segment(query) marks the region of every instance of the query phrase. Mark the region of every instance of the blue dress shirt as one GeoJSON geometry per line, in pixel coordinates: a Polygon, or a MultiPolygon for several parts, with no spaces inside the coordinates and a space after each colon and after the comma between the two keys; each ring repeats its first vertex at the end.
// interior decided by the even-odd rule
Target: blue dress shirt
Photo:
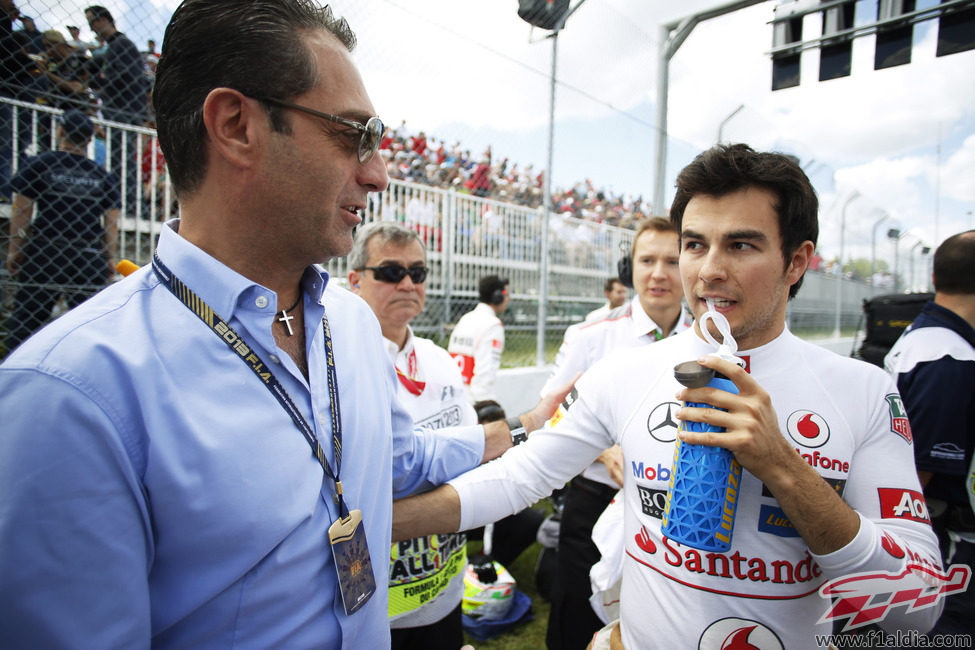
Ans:
{"type": "Polygon", "coordinates": [[[334,468],[322,320],[326,311],[334,341],[343,434],[341,477],[348,507],[361,509],[378,591],[359,612],[345,616],[326,530],[337,517],[333,486],[290,417],[248,367],[145,267],[66,314],[26,342],[0,366],[3,423],[0,434],[0,637],[10,647],[65,648],[381,648],[389,645],[386,592],[392,499],[438,484],[478,464],[483,454],[483,431],[477,426],[446,435],[412,430],[411,418],[395,400],[396,380],[374,314],[359,297],[328,283],[328,274],[311,266],[302,277],[309,381],[275,344],[271,330],[277,303],[275,293],[234,272],[179,236],[176,220],[163,229],[157,250],[163,262],[236,330],[269,366],[313,428],[334,468]]]}

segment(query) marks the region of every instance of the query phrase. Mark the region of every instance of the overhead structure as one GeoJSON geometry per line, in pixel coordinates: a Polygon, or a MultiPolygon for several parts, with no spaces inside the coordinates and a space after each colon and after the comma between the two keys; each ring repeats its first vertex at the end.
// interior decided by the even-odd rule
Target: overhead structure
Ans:
{"type": "Polygon", "coordinates": [[[819,82],[851,75],[852,45],[853,39],[872,34],[876,35],[874,69],[878,70],[911,63],[914,23],[939,19],[937,57],[975,49],[975,0],[943,0],[938,4],[918,9],[914,0],[788,0],[775,6],[773,21],[773,41],[771,55],[773,65],[772,91],[798,86],[800,82],[800,64],[802,52],[818,48],[820,55],[819,82]],[[814,14],[821,15],[821,35],[805,38],[803,32],[804,18],[814,14]],[[857,21],[857,7],[876,10],[870,18],[857,21]]]}

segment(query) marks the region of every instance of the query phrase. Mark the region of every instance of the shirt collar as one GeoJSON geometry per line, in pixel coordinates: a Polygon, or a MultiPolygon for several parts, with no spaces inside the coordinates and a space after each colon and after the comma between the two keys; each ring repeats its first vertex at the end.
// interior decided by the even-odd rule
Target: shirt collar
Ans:
{"type": "MultiPolygon", "coordinates": [[[[655,336],[655,332],[661,331],[660,327],[644,310],[637,295],[631,300],[631,315],[635,336],[642,336],[644,335],[655,336]]],[[[681,311],[676,323],[670,334],[672,336],[688,328],[693,322],[693,317],[686,309],[682,302],[681,311]]]]}
{"type": "MultiPolygon", "coordinates": [[[[274,308],[278,302],[275,292],[245,277],[224,264],[178,234],[180,219],[174,219],[167,222],[161,230],[156,251],[167,267],[220,316],[229,321],[240,310],[265,313],[269,318],[275,314],[266,307],[274,308]]],[[[319,305],[330,276],[325,270],[316,266],[309,266],[305,271],[301,281],[303,290],[319,305]]]]}
{"type": "Polygon", "coordinates": [[[407,338],[401,350],[395,342],[387,338],[383,337],[384,346],[391,361],[396,367],[398,358],[402,355],[405,357],[414,349],[414,335],[411,327],[407,324],[407,338]]]}

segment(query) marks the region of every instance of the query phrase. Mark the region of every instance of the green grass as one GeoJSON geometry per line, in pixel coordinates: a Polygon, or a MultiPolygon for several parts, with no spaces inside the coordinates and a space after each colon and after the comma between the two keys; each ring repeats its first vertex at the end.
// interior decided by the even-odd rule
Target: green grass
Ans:
{"type": "MultiPolygon", "coordinates": [[[[478,650],[536,650],[545,648],[545,640],[550,604],[537,593],[534,576],[534,570],[541,547],[537,542],[521,553],[511,566],[506,567],[515,579],[519,590],[531,598],[533,620],[525,624],[516,627],[498,637],[483,641],[474,639],[465,634],[465,642],[473,646],[478,650]]],[[[481,548],[481,541],[469,541],[468,546],[468,557],[474,556],[481,548]]]]}

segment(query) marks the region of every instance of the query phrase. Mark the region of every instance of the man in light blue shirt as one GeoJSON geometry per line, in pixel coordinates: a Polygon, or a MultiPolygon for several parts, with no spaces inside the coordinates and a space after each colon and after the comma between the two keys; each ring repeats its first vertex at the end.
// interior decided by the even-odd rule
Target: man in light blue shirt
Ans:
{"type": "MultiPolygon", "coordinates": [[[[193,0],[178,8],[167,28],[154,96],[160,140],[181,205],[181,218],[163,228],[154,263],[113,285],[28,340],[0,366],[3,423],[0,440],[0,641],[4,646],[47,648],[380,648],[389,645],[385,584],[393,499],[447,479],[511,447],[508,427],[452,430],[450,438],[413,430],[409,415],[395,402],[396,380],[375,318],[364,301],[333,284],[315,264],[348,252],[368,194],[388,185],[383,161],[375,154],[383,130],[349,54],[355,40],[345,21],[300,0],[193,0]],[[329,532],[350,510],[363,516],[354,542],[365,541],[371,554],[351,552],[345,589],[358,589],[372,578],[379,590],[344,603],[329,532]]],[[[539,426],[545,413],[522,416],[529,429],[539,426]]]]}

